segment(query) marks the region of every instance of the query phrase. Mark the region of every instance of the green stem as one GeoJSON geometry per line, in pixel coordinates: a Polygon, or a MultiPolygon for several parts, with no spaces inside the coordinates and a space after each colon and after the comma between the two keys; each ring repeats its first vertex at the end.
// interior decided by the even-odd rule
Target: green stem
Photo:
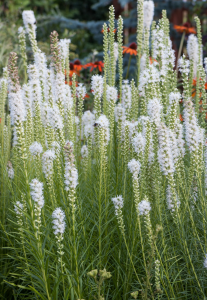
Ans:
{"type": "Polygon", "coordinates": [[[178,62],[181,55],[181,54],[183,47],[185,36],[185,32],[183,32],[183,33],[180,44],[178,54],[176,67],[176,71],[178,74],[178,62]]]}

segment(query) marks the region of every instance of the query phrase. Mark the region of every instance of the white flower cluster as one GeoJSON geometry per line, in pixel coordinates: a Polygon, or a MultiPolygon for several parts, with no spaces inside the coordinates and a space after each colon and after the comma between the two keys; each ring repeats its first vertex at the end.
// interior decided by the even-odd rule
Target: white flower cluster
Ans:
{"type": "Polygon", "coordinates": [[[199,132],[199,128],[195,114],[192,101],[190,100],[184,102],[184,111],[183,111],[185,131],[185,138],[188,146],[190,150],[190,152],[196,151],[198,149],[199,145],[199,136],[200,138],[199,132]]]}
{"type": "Polygon", "coordinates": [[[172,105],[175,103],[176,104],[178,104],[181,98],[181,94],[178,92],[171,92],[169,95],[169,104],[172,105]]]}
{"type": "Polygon", "coordinates": [[[54,224],[53,227],[55,236],[62,235],[64,234],[66,225],[65,220],[65,215],[64,211],[60,208],[57,208],[53,211],[52,216],[53,220],[52,223],[54,224]]]}
{"type": "Polygon", "coordinates": [[[131,91],[131,86],[129,84],[128,80],[123,80],[122,91],[122,104],[126,112],[126,114],[128,114],[130,109],[131,109],[132,96],[131,91]]]}
{"type": "Polygon", "coordinates": [[[26,113],[27,113],[27,112],[29,109],[32,113],[32,106],[31,99],[30,88],[29,84],[24,84],[22,88],[22,97],[26,113]]]}
{"type": "Polygon", "coordinates": [[[95,122],[95,115],[88,110],[86,111],[85,111],[82,117],[82,136],[83,138],[83,134],[87,139],[90,135],[93,137],[94,130],[94,126],[93,126],[95,122]]]}
{"type": "Polygon", "coordinates": [[[197,62],[198,58],[198,41],[197,37],[194,34],[190,34],[187,41],[187,52],[190,60],[194,60],[192,61],[197,62]]]}
{"type": "Polygon", "coordinates": [[[60,39],[59,44],[61,50],[61,54],[63,58],[63,59],[67,59],[67,58],[69,54],[69,45],[71,42],[71,40],[69,39],[60,39]]]}
{"type": "Polygon", "coordinates": [[[31,65],[31,64],[28,66],[27,73],[28,71],[30,89],[31,93],[31,98],[33,114],[34,116],[36,113],[36,108],[38,105],[40,110],[41,109],[41,105],[40,105],[42,102],[41,88],[39,78],[39,73],[37,68],[36,65],[31,65]]]}
{"type": "Polygon", "coordinates": [[[173,173],[175,169],[174,168],[173,158],[171,150],[171,145],[169,139],[169,135],[167,127],[162,123],[161,124],[158,129],[159,147],[158,154],[158,158],[161,169],[165,176],[166,175],[173,173]]]}
{"type": "Polygon", "coordinates": [[[176,205],[178,209],[180,205],[180,201],[178,199],[176,194],[176,199],[175,204],[172,198],[172,194],[171,187],[168,185],[166,192],[167,201],[168,209],[172,211],[173,213],[174,211],[175,213],[176,205]]]}
{"type": "Polygon", "coordinates": [[[16,214],[21,216],[22,214],[23,209],[23,205],[20,201],[16,201],[16,202],[14,206],[14,210],[16,213],[16,214]]]}
{"type": "Polygon", "coordinates": [[[15,178],[14,177],[14,170],[11,162],[9,160],[7,164],[7,169],[8,177],[11,179],[15,178]]]}
{"type": "Polygon", "coordinates": [[[65,172],[64,177],[65,179],[64,183],[65,181],[65,190],[68,191],[71,189],[69,188],[75,189],[78,184],[78,172],[74,165],[69,164],[71,163],[66,162],[65,167],[65,172]]]}
{"type": "Polygon", "coordinates": [[[207,76],[207,57],[204,58],[205,72],[207,76]]]}
{"type": "Polygon", "coordinates": [[[116,88],[115,87],[107,86],[106,95],[107,100],[109,103],[113,102],[111,103],[116,103],[118,95],[118,92],[116,88]]]}
{"type": "Polygon", "coordinates": [[[132,144],[134,148],[134,151],[139,155],[143,155],[144,151],[145,143],[145,139],[142,134],[143,133],[137,133],[132,140],[132,144]]]}
{"type": "Polygon", "coordinates": [[[154,29],[152,34],[153,42],[153,55],[156,60],[158,57],[162,57],[162,51],[163,51],[165,46],[164,45],[163,41],[164,37],[165,37],[164,32],[160,27],[158,24],[156,27],[156,29],[154,29]]]}
{"type": "Polygon", "coordinates": [[[88,157],[88,147],[85,145],[83,145],[81,149],[81,154],[82,158],[84,158],[88,157]]]}
{"type": "Polygon", "coordinates": [[[179,60],[178,59],[178,63],[179,71],[183,74],[188,75],[190,71],[190,61],[185,59],[185,58],[184,54],[182,58],[181,56],[179,60]]]}
{"type": "Polygon", "coordinates": [[[79,83],[77,88],[76,89],[78,98],[80,98],[84,99],[84,98],[86,94],[86,90],[85,86],[81,83],[79,83]]]}
{"type": "Polygon", "coordinates": [[[48,112],[50,123],[53,129],[60,130],[62,130],[64,125],[63,124],[62,115],[61,117],[60,111],[57,105],[54,105],[53,108],[49,107],[48,110],[48,112]]]}
{"type": "Polygon", "coordinates": [[[155,99],[150,100],[147,107],[148,113],[151,119],[155,124],[158,127],[160,124],[161,120],[161,116],[163,108],[163,107],[160,103],[160,102],[157,98],[153,98],[155,99]]]}
{"type": "Polygon", "coordinates": [[[22,123],[25,119],[25,109],[22,97],[22,93],[21,89],[17,90],[17,92],[13,92],[10,88],[10,85],[9,87],[9,93],[8,97],[9,101],[9,105],[11,120],[11,125],[15,125],[18,122],[22,123]]]}
{"type": "Polygon", "coordinates": [[[139,215],[147,215],[151,209],[151,207],[150,202],[146,200],[143,200],[139,203],[138,204],[139,215]]]}
{"type": "Polygon", "coordinates": [[[160,75],[158,70],[157,69],[154,65],[154,64],[149,65],[149,68],[146,69],[141,73],[140,74],[139,90],[140,93],[144,98],[146,90],[148,87],[148,85],[155,85],[155,86],[159,83],[160,79],[160,75]]]}
{"type": "Polygon", "coordinates": [[[29,32],[29,28],[28,24],[32,25],[35,30],[36,28],[36,20],[34,14],[35,13],[31,10],[24,10],[22,14],[23,22],[27,33],[29,32]]]}
{"type": "Polygon", "coordinates": [[[32,155],[35,156],[40,155],[42,153],[43,149],[42,145],[36,141],[31,145],[30,145],[29,149],[32,155]]]}
{"type": "Polygon", "coordinates": [[[100,99],[102,97],[103,91],[103,77],[100,75],[93,75],[91,78],[91,87],[93,95],[97,95],[100,99]]]}
{"type": "Polygon", "coordinates": [[[148,29],[149,30],[153,20],[154,14],[154,2],[151,0],[147,1],[144,1],[143,5],[144,19],[144,27],[148,29]]]}
{"type": "Polygon", "coordinates": [[[42,82],[44,90],[46,85],[47,68],[47,61],[45,53],[43,53],[39,48],[38,50],[34,55],[35,64],[38,71],[39,78],[42,82]]]}
{"type": "Polygon", "coordinates": [[[18,29],[18,34],[20,35],[21,34],[25,34],[25,31],[23,27],[21,25],[18,29]]]}
{"type": "Polygon", "coordinates": [[[117,61],[118,57],[118,43],[116,42],[114,42],[114,53],[115,63],[117,61]]]}
{"type": "Polygon", "coordinates": [[[44,205],[43,188],[43,183],[39,182],[37,179],[33,179],[30,184],[31,191],[30,193],[32,198],[36,205],[38,209],[41,209],[44,205]]]}
{"type": "Polygon", "coordinates": [[[74,163],[73,144],[73,143],[68,141],[66,142],[65,151],[65,161],[66,159],[65,166],[65,171],[64,175],[65,181],[65,190],[68,191],[71,189],[73,189],[74,190],[78,184],[78,172],[76,168],[74,163]]]}
{"type": "Polygon", "coordinates": [[[100,130],[100,128],[104,130],[104,140],[106,144],[108,144],[110,137],[109,125],[109,121],[105,115],[101,115],[96,121],[96,123],[99,128],[100,130]]]}
{"type": "Polygon", "coordinates": [[[115,213],[118,217],[119,214],[119,212],[123,207],[124,203],[123,198],[120,194],[119,196],[112,198],[112,201],[114,205],[115,209],[115,213]]]}
{"type": "Polygon", "coordinates": [[[203,265],[204,265],[204,268],[207,268],[207,255],[206,253],[205,257],[203,265]]]}
{"type": "Polygon", "coordinates": [[[55,155],[54,151],[50,150],[47,150],[47,151],[43,153],[42,158],[42,163],[43,173],[44,173],[46,178],[50,177],[53,173],[53,160],[55,159],[55,155]]]}
{"type": "Polygon", "coordinates": [[[137,177],[139,173],[141,167],[140,162],[134,159],[132,159],[129,163],[128,161],[128,166],[129,170],[132,174],[133,176],[137,177]]]}
{"type": "Polygon", "coordinates": [[[125,110],[122,105],[121,103],[118,103],[116,106],[114,111],[115,115],[115,121],[117,122],[119,121],[124,122],[125,120],[125,110]]]}

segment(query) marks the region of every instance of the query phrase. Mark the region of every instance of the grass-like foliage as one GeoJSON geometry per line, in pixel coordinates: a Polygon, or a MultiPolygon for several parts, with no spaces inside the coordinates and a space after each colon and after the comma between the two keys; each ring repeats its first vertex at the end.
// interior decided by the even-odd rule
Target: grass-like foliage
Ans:
{"type": "Polygon", "coordinates": [[[178,63],[178,70],[183,82],[177,89],[177,73],[175,66],[175,57],[169,37],[169,25],[165,10],[157,25],[152,21],[154,5],[152,1],[138,0],[137,47],[135,42],[129,47],[124,47],[124,53],[137,54],[136,77],[129,82],[123,78],[123,19],[118,17],[117,41],[115,45],[114,14],[113,5],[109,11],[109,26],[103,24],[104,75],[92,75],[90,88],[79,83],[77,87],[75,72],[70,81],[69,58],[69,40],[58,40],[57,32],[51,32],[51,63],[46,62],[46,56],[39,49],[36,41],[35,18],[32,11],[23,11],[24,28],[19,29],[19,39],[26,82],[21,86],[19,82],[16,53],[12,52],[0,83],[0,182],[1,186],[0,201],[1,249],[0,272],[1,284],[0,299],[40,299],[44,300],[111,299],[187,299],[206,299],[207,261],[207,210],[206,201],[207,179],[207,153],[205,142],[205,122],[206,112],[205,71],[203,67],[200,20],[196,18],[197,36],[188,36],[188,60],[183,54],[178,63]],[[25,34],[29,37],[34,56],[34,64],[27,65],[25,34]],[[91,90],[93,99],[93,112],[83,110],[86,93],[91,90]]]}

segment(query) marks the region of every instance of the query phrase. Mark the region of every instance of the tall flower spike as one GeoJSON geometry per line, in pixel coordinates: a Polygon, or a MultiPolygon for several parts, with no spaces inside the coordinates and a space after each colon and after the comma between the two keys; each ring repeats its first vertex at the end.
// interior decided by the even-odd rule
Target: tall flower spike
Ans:
{"type": "Polygon", "coordinates": [[[63,242],[62,244],[63,237],[63,233],[64,235],[66,225],[65,220],[65,215],[64,211],[60,208],[57,208],[53,211],[52,216],[53,220],[52,222],[53,224],[54,234],[57,240],[58,252],[59,255],[58,260],[61,264],[61,268],[62,266],[62,257],[64,253],[62,249],[63,249],[63,242]]]}
{"type": "Polygon", "coordinates": [[[55,155],[54,151],[50,150],[47,150],[47,151],[43,153],[42,158],[42,163],[43,171],[45,175],[46,178],[51,177],[53,173],[53,160],[55,159],[55,155]]]}
{"type": "Polygon", "coordinates": [[[113,5],[112,4],[109,8],[109,42],[110,60],[108,78],[109,84],[110,86],[114,86],[115,84],[115,78],[116,66],[116,62],[114,58],[114,37],[115,35],[114,30],[115,14],[115,10],[113,5]]]}
{"type": "Polygon", "coordinates": [[[123,44],[123,20],[121,16],[119,16],[118,21],[118,29],[117,33],[118,47],[118,61],[119,79],[119,84],[120,100],[121,102],[122,96],[122,90],[123,72],[123,48],[122,50],[123,44]]]}
{"type": "Polygon", "coordinates": [[[108,69],[109,61],[108,44],[109,44],[108,37],[108,28],[106,23],[104,23],[103,26],[103,44],[104,62],[104,68],[103,85],[103,111],[106,115],[107,106],[106,99],[106,92],[108,77],[108,69]]]}
{"type": "Polygon", "coordinates": [[[150,0],[148,1],[144,1],[143,7],[144,17],[144,27],[149,30],[153,20],[154,12],[154,2],[150,0]]]}
{"type": "Polygon", "coordinates": [[[91,84],[92,92],[94,96],[94,106],[95,114],[96,118],[100,116],[101,112],[101,99],[103,92],[103,77],[100,75],[93,75],[91,79],[91,84]]]}
{"type": "Polygon", "coordinates": [[[38,71],[38,76],[40,84],[41,90],[41,96],[43,103],[46,99],[46,86],[47,68],[47,62],[45,54],[40,50],[38,48],[38,51],[34,54],[35,64],[36,67],[38,71]]]}
{"type": "Polygon", "coordinates": [[[99,137],[100,139],[100,135],[103,134],[103,139],[104,145],[105,147],[108,143],[110,139],[109,124],[109,122],[106,116],[105,115],[101,115],[96,121],[96,123],[99,129],[99,137]]]}
{"type": "Polygon", "coordinates": [[[131,88],[129,84],[128,80],[124,80],[123,82],[122,89],[122,102],[124,109],[125,107],[125,112],[127,120],[130,120],[131,114],[132,97],[131,92],[131,88]]]}
{"type": "Polygon", "coordinates": [[[161,170],[163,171],[164,175],[172,174],[173,173],[175,169],[174,168],[173,158],[171,150],[168,132],[167,128],[162,122],[158,130],[159,145],[158,158],[161,170]]]}
{"type": "Polygon", "coordinates": [[[76,90],[77,90],[78,100],[78,115],[81,121],[82,118],[83,112],[83,105],[84,99],[86,95],[86,90],[85,86],[81,83],[79,83],[79,84],[76,90]]]}
{"type": "Polygon", "coordinates": [[[8,64],[9,78],[9,106],[11,118],[11,124],[14,125],[14,129],[13,133],[14,135],[14,141],[13,139],[14,145],[18,145],[18,150],[20,151],[22,156],[26,157],[25,146],[24,133],[23,122],[25,119],[25,110],[23,101],[22,97],[21,88],[19,82],[18,69],[16,65],[17,61],[17,57],[16,53],[12,52],[11,51],[8,64]]]}
{"type": "Polygon", "coordinates": [[[112,198],[112,201],[114,205],[115,209],[115,214],[117,217],[118,224],[121,231],[124,236],[124,231],[125,229],[122,210],[124,203],[123,198],[120,194],[119,196],[112,198]]]}
{"type": "Polygon", "coordinates": [[[18,35],[20,47],[21,54],[23,61],[24,68],[25,72],[25,81],[27,81],[27,63],[26,46],[26,42],[25,31],[23,27],[19,27],[18,30],[18,35]]]}
{"type": "Polygon", "coordinates": [[[190,61],[192,66],[194,79],[196,76],[197,69],[198,57],[198,40],[196,36],[192,34],[190,35],[189,36],[187,42],[187,51],[189,58],[190,61]]]}
{"type": "Polygon", "coordinates": [[[7,167],[7,173],[9,178],[12,179],[14,178],[14,170],[11,162],[9,161],[8,160],[7,167]]]}
{"type": "Polygon", "coordinates": [[[43,183],[39,182],[37,179],[33,179],[30,184],[30,193],[31,197],[34,202],[34,213],[36,218],[35,221],[35,226],[38,232],[39,232],[41,224],[41,209],[43,208],[44,204],[43,187],[43,183]]]}
{"type": "Polygon", "coordinates": [[[36,20],[34,14],[35,13],[31,10],[24,10],[22,14],[23,21],[27,34],[28,32],[29,37],[32,47],[33,53],[36,53],[38,49],[37,45],[36,36],[36,20]]]}
{"type": "Polygon", "coordinates": [[[151,119],[154,123],[157,128],[160,124],[161,120],[161,115],[163,108],[163,107],[160,103],[160,102],[157,98],[153,98],[155,99],[150,100],[147,107],[148,111],[148,113],[151,119]]]}
{"type": "Polygon", "coordinates": [[[140,61],[142,53],[142,46],[143,28],[143,18],[144,14],[143,9],[143,0],[137,0],[137,15],[138,13],[137,20],[138,18],[137,27],[137,55],[138,59],[137,60],[137,86],[139,85],[140,69],[140,61]]]}
{"type": "Polygon", "coordinates": [[[61,49],[59,43],[58,37],[58,33],[55,31],[53,31],[50,36],[51,46],[51,50],[53,66],[55,67],[56,72],[60,72],[62,71],[61,56],[61,49]]]}
{"type": "Polygon", "coordinates": [[[138,205],[139,215],[146,215],[150,212],[151,208],[150,202],[145,199],[141,201],[138,205]]]}
{"type": "Polygon", "coordinates": [[[112,137],[114,126],[114,112],[115,104],[117,100],[118,96],[118,92],[116,88],[114,87],[112,87],[108,86],[107,89],[107,100],[109,104],[108,114],[110,125],[110,134],[112,137]]]}
{"type": "Polygon", "coordinates": [[[53,213],[52,215],[53,221],[53,225],[54,233],[57,237],[58,234],[63,235],[64,233],[66,224],[65,223],[65,214],[62,210],[61,208],[56,208],[53,213]]]}

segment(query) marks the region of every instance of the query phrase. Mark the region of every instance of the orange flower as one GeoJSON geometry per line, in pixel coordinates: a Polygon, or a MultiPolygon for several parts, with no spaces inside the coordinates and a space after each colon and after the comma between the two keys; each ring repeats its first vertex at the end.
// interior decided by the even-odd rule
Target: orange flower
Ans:
{"type": "MultiPolygon", "coordinates": [[[[79,72],[74,69],[74,64],[70,62],[70,68],[69,75],[71,78],[74,72],[75,74],[79,75],[79,72]]],[[[65,71],[65,77],[66,75],[66,69],[65,71]]]]}
{"type": "Polygon", "coordinates": [[[131,43],[128,47],[124,46],[123,47],[124,51],[123,49],[123,54],[126,53],[127,53],[131,55],[137,55],[137,45],[134,41],[133,43],[131,43]]]}
{"type": "Polygon", "coordinates": [[[152,57],[149,57],[150,63],[151,64],[153,64],[153,62],[157,62],[157,60],[156,59],[152,59],[152,57]]]}
{"type": "MultiPolygon", "coordinates": [[[[196,88],[193,88],[192,91],[192,97],[195,97],[196,93],[196,88]]],[[[193,86],[196,87],[197,81],[196,79],[193,79],[193,86]]],[[[205,84],[205,90],[207,90],[207,81],[205,84]]],[[[200,96],[201,98],[201,94],[200,92],[200,96]]]]}
{"type": "Polygon", "coordinates": [[[85,97],[83,98],[90,98],[90,96],[86,93],[85,97]]]}
{"type": "Polygon", "coordinates": [[[182,114],[179,114],[180,121],[183,122],[184,120],[182,116],[182,114]]]}
{"type": "MultiPolygon", "coordinates": [[[[114,29],[113,32],[116,33],[117,29],[114,29]]],[[[110,32],[110,29],[108,27],[108,32],[110,32]]],[[[102,29],[101,32],[102,33],[105,31],[102,29]]]]}
{"type": "Polygon", "coordinates": [[[76,59],[78,60],[76,60],[73,62],[74,68],[76,71],[80,71],[83,67],[83,66],[80,61],[81,60],[76,59]]]}
{"type": "Polygon", "coordinates": [[[191,27],[189,22],[187,22],[182,25],[183,26],[175,25],[173,26],[174,28],[177,32],[181,33],[185,32],[187,34],[192,34],[190,33],[195,34],[196,34],[196,31],[194,27],[191,27]]]}
{"type": "Polygon", "coordinates": [[[101,73],[103,71],[104,63],[101,61],[95,61],[94,63],[90,62],[92,63],[86,63],[88,64],[84,65],[84,68],[91,67],[90,72],[93,71],[94,68],[98,68],[98,69],[101,73]]]}
{"type": "MultiPolygon", "coordinates": [[[[72,81],[69,81],[69,85],[72,86],[72,81]]],[[[76,80],[76,88],[78,86],[78,82],[76,80]]],[[[67,80],[66,82],[65,80],[65,84],[68,84],[67,80]]]]}

